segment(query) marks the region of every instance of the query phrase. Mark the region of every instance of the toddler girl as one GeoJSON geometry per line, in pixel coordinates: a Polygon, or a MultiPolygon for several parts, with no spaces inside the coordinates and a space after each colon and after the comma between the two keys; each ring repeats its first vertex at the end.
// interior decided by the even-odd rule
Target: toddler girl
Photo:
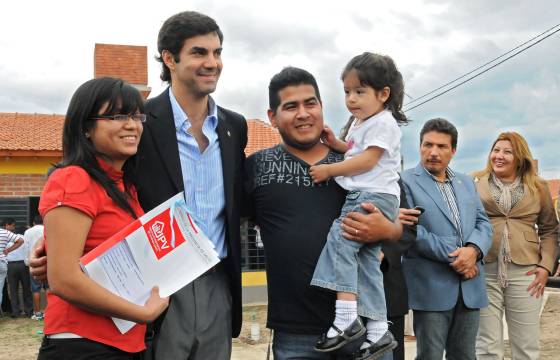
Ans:
{"type": "MultiPolygon", "coordinates": [[[[327,242],[317,263],[311,284],[317,286],[336,291],[337,295],[334,324],[317,342],[315,349],[324,352],[333,351],[358,338],[367,331],[367,340],[362,344],[358,358],[365,359],[375,358],[398,345],[388,330],[382,274],[380,268],[380,243],[366,244],[342,238],[341,220],[351,211],[362,211],[360,203],[371,202],[390,220],[394,221],[398,214],[400,190],[398,183],[400,160],[400,143],[401,133],[398,125],[408,121],[401,110],[404,92],[404,86],[402,76],[390,57],[366,52],[353,58],[342,72],[346,106],[352,115],[345,129],[344,141],[336,139],[331,130],[326,128],[322,141],[335,150],[345,153],[344,161],[333,164],[322,164],[311,167],[310,174],[316,184],[334,176],[338,184],[348,191],[340,217],[335,220],[329,232],[327,242]],[[358,315],[368,319],[365,327],[358,315]]],[[[357,229],[354,235],[359,238],[357,229]]]]}

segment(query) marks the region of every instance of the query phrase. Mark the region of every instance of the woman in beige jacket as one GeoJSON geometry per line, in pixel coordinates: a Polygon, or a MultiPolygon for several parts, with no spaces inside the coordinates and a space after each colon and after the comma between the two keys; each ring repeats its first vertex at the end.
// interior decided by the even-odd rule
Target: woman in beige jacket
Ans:
{"type": "Polygon", "coordinates": [[[489,307],[481,309],[479,330],[477,338],[476,353],[477,359],[503,359],[504,355],[502,318],[505,312],[513,359],[539,359],[539,316],[545,285],[553,268],[557,252],[558,221],[546,181],[538,177],[530,150],[524,138],[516,132],[506,132],[499,135],[491,148],[486,169],[476,174],[476,186],[494,230],[492,247],[485,259],[486,284],[489,301],[489,307]]]}

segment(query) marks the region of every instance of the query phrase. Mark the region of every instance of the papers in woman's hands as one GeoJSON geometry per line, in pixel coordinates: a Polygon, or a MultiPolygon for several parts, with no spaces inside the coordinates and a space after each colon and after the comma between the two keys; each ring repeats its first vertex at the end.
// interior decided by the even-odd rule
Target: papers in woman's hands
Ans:
{"type": "MultiPolygon", "coordinates": [[[[87,275],[106,289],[138,305],[143,305],[149,297],[151,289],[155,286],[159,286],[159,292],[162,297],[169,296],[194,280],[219,262],[218,256],[211,242],[201,231],[189,215],[181,192],[144,215],[126,227],[80,259],[81,265],[87,275]]],[[[125,333],[136,324],[122,319],[112,318],[121,333],[125,333]]]]}

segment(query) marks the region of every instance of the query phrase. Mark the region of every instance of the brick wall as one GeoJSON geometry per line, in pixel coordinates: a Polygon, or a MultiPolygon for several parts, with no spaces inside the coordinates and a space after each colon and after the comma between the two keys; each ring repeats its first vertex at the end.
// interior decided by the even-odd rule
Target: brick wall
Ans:
{"type": "Polygon", "coordinates": [[[0,197],[15,197],[40,196],[42,190],[46,180],[46,174],[0,174],[0,197]]]}
{"type": "Polygon", "coordinates": [[[132,84],[141,85],[148,85],[148,69],[147,46],[118,45],[110,44],[95,44],[94,57],[94,77],[97,78],[104,76],[118,77],[132,84]]]}

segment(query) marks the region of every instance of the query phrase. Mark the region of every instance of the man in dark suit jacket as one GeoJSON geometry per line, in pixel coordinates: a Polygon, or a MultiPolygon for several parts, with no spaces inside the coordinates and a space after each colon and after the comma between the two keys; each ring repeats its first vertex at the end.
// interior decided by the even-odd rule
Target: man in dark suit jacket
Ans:
{"type": "Polygon", "coordinates": [[[158,359],[229,359],[231,352],[231,338],[239,335],[241,324],[240,211],[241,197],[241,171],[245,160],[244,150],[247,140],[247,127],[245,119],[241,115],[217,106],[209,95],[215,90],[221,71],[222,33],[213,19],[197,12],[182,12],[171,17],[163,24],[158,37],[159,60],[162,64],[162,80],[170,82],[170,87],[157,97],[149,100],[146,105],[147,119],[139,149],[138,195],[141,204],[146,212],[184,189],[188,207],[199,226],[211,240],[222,260],[220,264],[172,296],[168,310],[153,327],[155,334],[152,347],[146,355],[158,359]]]}

